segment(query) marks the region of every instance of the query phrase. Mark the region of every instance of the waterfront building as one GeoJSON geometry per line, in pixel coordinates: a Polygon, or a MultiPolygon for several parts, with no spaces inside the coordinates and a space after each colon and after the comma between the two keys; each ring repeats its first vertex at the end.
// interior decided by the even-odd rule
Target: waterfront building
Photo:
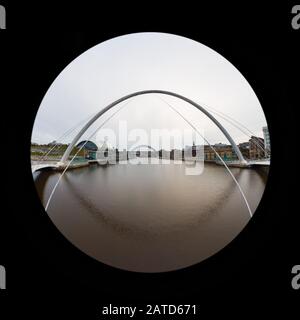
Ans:
{"type": "Polygon", "coordinates": [[[264,140],[264,139],[259,137],[253,136],[252,135],[249,141],[249,147],[250,145],[249,151],[250,159],[261,159],[265,157],[264,140]]]}
{"type": "Polygon", "coordinates": [[[214,147],[215,151],[208,145],[205,145],[204,148],[204,155],[205,161],[215,161],[219,160],[219,159],[216,154],[216,152],[218,153],[221,158],[225,161],[230,161],[237,160],[237,158],[236,154],[233,149],[231,145],[221,144],[223,143],[220,143],[213,145],[213,149],[214,147]]]}
{"type": "Polygon", "coordinates": [[[249,141],[247,142],[243,142],[238,145],[239,148],[242,154],[245,159],[249,159],[250,157],[250,145],[249,141]]]}
{"type": "Polygon", "coordinates": [[[271,151],[270,138],[269,131],[267,126],[266,126],[261,129],[263,129],[264,141],[265,155],[266,157],[270,156],[271,151]]]}
{"type": "Polygon", "coordinates": [[[96,158],[96,154],[98,150],[98,148],[96,144],[94,142],[90,141],[82,140],[84,141],[79,142],[76,147],[79,148],[83,147],[82,148],[84,151],[84,157],[87,159],[91,160],[95,160],[96,158]]]}

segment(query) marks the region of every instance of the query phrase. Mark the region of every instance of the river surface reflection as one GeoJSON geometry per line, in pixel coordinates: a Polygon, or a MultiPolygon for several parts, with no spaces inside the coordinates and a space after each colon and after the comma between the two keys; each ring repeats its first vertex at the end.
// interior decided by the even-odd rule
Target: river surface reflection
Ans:
{"type": "MultiPolygon", "coordinates": [[[[246,206],[234,182],[224,167],[205,163],[203,174],[194,176],[185,174],[185,164],[171,164],[135,165],[118,164],[107,166],[92,165],[66,172],[53,197],[47,212],[52,221],[67,239],[82,251],[103,263],[123,269],[142,272],[158,272],[179,269],[199,262],[214,254],[236,237],[250,219],[246,206]]],[[[253,213],[259,204],[265,187],[266,179],[253,169],[230,168],[244,191],[253,213]]],[[[52,171],[34,173],[35,184],[42,202],[45,205],[60,173],[52,171]]]]}

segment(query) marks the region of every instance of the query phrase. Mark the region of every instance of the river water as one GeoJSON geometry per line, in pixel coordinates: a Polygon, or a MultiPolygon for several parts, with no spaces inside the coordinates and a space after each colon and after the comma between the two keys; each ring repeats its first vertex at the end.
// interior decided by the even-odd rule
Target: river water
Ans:
{"type": "MultiPolygon", "coordinates": [[[[103,263],[126,270],[142,272],[158,272],[174,270],[189,266],[199,262],[219,251],[238,235],[250,219],[248,210],[236,185],[224,167],[205,163],[204,169],[201,175],[185,175],[185,164],[171,164],[133,165],[118,164],[107,166],[94,165],[67,171],[55,192],[47,212],[51,220],[66,238],[85,253],[103,263]]],[[[243,189],[253,213],[260,202],[265,186],[266,178],[253,169],[230,168],[243,189]]],[[[45,205],[60,173],[52,171],[36,172],[34,178],[37,190],[43,204],[45,205]]]]}

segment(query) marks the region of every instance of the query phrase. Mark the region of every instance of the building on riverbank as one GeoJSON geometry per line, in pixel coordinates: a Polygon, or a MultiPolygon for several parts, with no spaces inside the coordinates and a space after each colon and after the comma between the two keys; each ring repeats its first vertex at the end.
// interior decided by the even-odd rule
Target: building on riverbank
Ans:
{"type": "Polygon", "coordinates": [[[270,138],[269,131],[267,126],[266,126],[264,127],[263,127],[264,143],[265,152],[265,156],[268,157],[271,155],[271,149],[270,138]]]}
{"type": "Polygon", "coordinates": [[[249,147],[250,145],[249,151],[250,159],[252,160],[265,158],[264,139],[259,137],[253,136],[252,135],[249,141],[249,147]]]}

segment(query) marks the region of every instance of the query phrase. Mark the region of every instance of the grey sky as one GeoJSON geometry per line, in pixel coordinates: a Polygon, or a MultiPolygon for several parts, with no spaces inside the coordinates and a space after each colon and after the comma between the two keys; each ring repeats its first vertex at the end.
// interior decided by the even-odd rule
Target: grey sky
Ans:
{"type": "MultiPolygon", "coordinates": [[[[205,46],[189,39],[169,34],[157,33],[139,33],[118,37],[102,43],[90,49],[78,57],[61,72],[48,90],[40,106],[34,125],[32,137],[32,142],[45,143],[55,140],[70,128],[115,100],[125,95],[139,90],[158,89],[172,91],[183,95],[204,106],[211,107],[227,114],[245,125],[257,135],[262,136],[262,127],[267,124],[260,104],[254,92],[246,80],[234,66],[219,54],[205,46]]],[[[142,128],[148,131],[152,128],[181,129],[188,128],[187,124],[163,102],[154,95],[146,95],[132,99],[124,109],[104,126],[117,131],[118,120],[127,120],[129,129],[142,128]]],[[[169,102],[181,112],[200,129],[211,143],[228,142],[220,131],[208,118],[195,108],[175,98],[163,96],[163,99],[169,102]]],[[[248,137],[222,119],[215,115],[218,120],[225,126],[237,143],[247,141],[248,137]]],[[[108,116],[111,111],[99,120],[89,132],[93,131],[108,116]]],[[[70,142],[71,136],[63,142],[70,142]]],[[[83,138],[88,137],[88,132],[83,138]]]]}

